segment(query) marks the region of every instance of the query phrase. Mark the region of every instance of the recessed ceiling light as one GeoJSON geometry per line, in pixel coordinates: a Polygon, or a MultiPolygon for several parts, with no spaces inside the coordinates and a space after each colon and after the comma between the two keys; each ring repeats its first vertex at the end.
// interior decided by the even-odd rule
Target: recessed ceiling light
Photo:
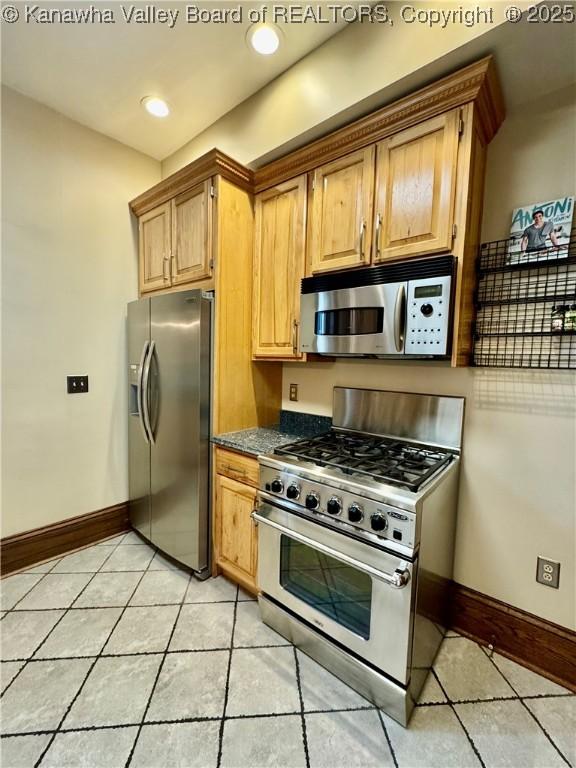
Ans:
{"type": "Polygon", "coordinates": [[[147,96],[142,99],[141,103],[148,113],[156,117],[162,118],[168,116],[170,112],[170,109],[165,101],[157,97],[147,96]]]}
{"type": "Polygon", "coordinates": [[[247,35],[247,39],[254,50],[258,53],[264,55],[269,55],[273,54],[278,50],[280,43],[280,31],[276,26],[269,24],[255,24],[249,28],[247,35]]]}

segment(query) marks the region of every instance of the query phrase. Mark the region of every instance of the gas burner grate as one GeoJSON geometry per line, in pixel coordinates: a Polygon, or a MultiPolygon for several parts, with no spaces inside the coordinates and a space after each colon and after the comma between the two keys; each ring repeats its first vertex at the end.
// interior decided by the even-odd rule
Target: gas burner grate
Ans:
{"type": "Polygon", "coordinates": [[[389,438],[375,437],[358,433],[345,433],[332,431],[310,439],[304,439],[276,449],[275,454],[290,456],[325,467],[333,467],[348,475],[358,475],[405,488],[415,492],[440,469],[452,460],[452,454],[445,450],[389,438]]]}

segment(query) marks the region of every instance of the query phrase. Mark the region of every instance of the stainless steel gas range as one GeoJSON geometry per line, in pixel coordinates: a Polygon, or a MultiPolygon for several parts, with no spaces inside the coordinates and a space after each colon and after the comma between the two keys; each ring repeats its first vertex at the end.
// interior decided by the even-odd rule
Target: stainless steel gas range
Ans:
{"type": "Polygon", "coordinates": [[[253,518],[259,526],[258,582],[260,612],[265,622],[405,726],[443,638],[447,622],[453,559],[464,399],[335,387],[332,431],[282,447],[272,455],[260,456],[260,488],[253,518]]]}

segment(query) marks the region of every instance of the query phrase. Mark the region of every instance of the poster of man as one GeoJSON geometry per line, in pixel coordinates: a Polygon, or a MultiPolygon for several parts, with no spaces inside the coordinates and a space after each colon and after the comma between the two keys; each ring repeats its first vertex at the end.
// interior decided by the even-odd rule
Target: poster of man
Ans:
{"type": "Polygon", "coordinates": [[[509,258],[511,264],[529,261],[538,261],[567,256],[573,217],[574,205],[574,197],[570,196],[541,203],[536,203],[518,208],[513,211],[509,249],[509,258]]]}

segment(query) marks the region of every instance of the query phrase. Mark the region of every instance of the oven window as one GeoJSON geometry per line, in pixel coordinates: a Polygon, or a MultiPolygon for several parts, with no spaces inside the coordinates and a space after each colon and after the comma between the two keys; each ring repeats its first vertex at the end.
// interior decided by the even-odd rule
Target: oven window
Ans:
{"type": "Polygon", "coordinates": [[[315,315],[315,334],[322,336],[327,335],[336,336],[360,335],[381,333],[383,329],[384,313],[383,307],[362,307],[358,308],[349,308],[333,310],[317,311],[315,315]]]}
{"type": "Polygon", "coordinates": [[[309,605],[365,639],[369,639],[371,613],[372,581],[370,576],[309,546],[298,542],[288,536],[281,535],[281,546],[280,582],[282,587],[309,605]]]}

